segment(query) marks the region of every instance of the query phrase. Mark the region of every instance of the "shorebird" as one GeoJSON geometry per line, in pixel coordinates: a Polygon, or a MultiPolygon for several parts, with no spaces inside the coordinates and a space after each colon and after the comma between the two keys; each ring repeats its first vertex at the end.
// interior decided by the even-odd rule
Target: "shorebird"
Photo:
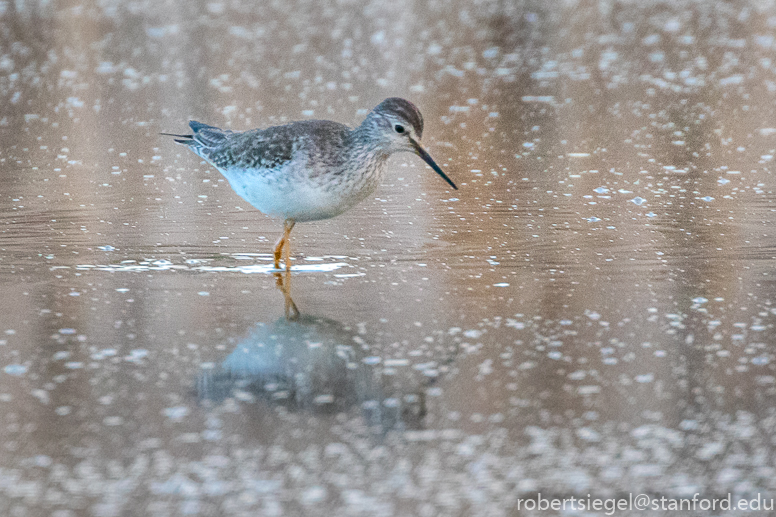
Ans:
{"type": "Polygon", "coordinates": [[[455,190],[456,186],[420,144],[423,128],[423,117],[416,106],[403,98],[388,98],[375,107],[356,129],[330,120],[315,120],[297,121],[284,125],[240,132],[222,129],[195,121],[188,122],[193,134],[184,135],[161,133],[175,138],[175,142],[186,146],[217,169],[227,180],[236,193],[262,213],[284,219],[284,231],[274,248],[274,268],[279,271],[281,256],[285,248],[285,268],[290,271],[290,233],[296,223],[326,219],[339,215],[368,197],[382,181],[388,156],[397,152],[411,152],[419,156],[455,190]]]}

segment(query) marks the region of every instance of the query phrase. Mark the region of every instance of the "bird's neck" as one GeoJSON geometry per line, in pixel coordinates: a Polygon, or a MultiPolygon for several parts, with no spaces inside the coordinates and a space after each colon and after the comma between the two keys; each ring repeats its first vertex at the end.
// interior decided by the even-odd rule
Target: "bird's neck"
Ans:
{"type": "Polygon", "coordinates": [[[377,132],[377,128],[372,126],[373,121],[367,118],[362,124],[351,131],[349,136],[351,153],[351,160],[358,161],[383,162],[388,158],[390,151],[381,140],[373,137],[377,132]]]}

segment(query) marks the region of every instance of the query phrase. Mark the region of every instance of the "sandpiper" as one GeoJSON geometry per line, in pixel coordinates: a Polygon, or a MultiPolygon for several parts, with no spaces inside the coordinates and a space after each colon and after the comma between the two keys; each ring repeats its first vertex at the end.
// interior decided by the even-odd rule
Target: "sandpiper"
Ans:
{"type": "Polygon", "coordinates": [[[419,143],[423,129],[423,118],[416,106],[403,98],[388,98],[375,107],[356,129],[333,121],[323,120],[298,121],[285,125],[239,132],[222,129],[194,121],[189,122],[192,135],[162,134],[175,137],[175,142],[185,145],[216,168],[227,180],[236,193],[261,212],[284,220],[284,232],[274,247],[274,267],[279,270],[281,254],[285,248],[285,267],[290,270],[290,233],[296,223],[326,219],[341,214],[369,196],[381,182],[387,159],[392,153],[405,151],[417,154],[453,188],[458,188],[419,143]]]}

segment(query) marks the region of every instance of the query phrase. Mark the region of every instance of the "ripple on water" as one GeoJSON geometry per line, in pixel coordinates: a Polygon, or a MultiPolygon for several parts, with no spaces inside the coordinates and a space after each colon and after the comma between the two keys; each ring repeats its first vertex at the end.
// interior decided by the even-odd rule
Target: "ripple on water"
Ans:
{"type": "Polygon", "coordinates": [[[8,364],[4,369],[5,373],[10,375],[19,376],[24,375],[27,371],[27,366],[20,364],[8,364]]]}
{"type": "MultiPolygon", "coordinates": [[[[212,259],[187,259],[181,264],[176,264],[168,260],[142,261],[127,260],[117,264],[79,264],[74,268],[78,270],[93,270],[113,272],[135,272],[173,270],[212,272],[236,272],[246,274],[267,274],[277,272],[273,264],[258,264],[234,266],[226,266],[204,265],[212,259]]],[[[320,263],[307,263],[292,265],[291,270],[295,272],[332,272],[350,265],[344,262],[324,262],[328,257],[311,257],[304,260],[320,263]]],[[[240,260],[246,260],[246,256],[242,255],[231,257],[240,260]]]]}

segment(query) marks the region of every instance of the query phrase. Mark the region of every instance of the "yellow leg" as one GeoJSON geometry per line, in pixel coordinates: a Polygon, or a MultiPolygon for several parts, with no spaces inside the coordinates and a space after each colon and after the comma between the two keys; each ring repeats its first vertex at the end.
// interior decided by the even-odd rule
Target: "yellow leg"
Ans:
{"type": "Polygon", "coordinates": [[[289,229],[285,232],[286,238],[286,242],[284,250],[285,250],[284,255],[284,260],[287,272],[289,272],[291,267],[290,256],[290,232],[293,227],[294,223],[292,222],[290,226],[286,226],[285,222],[283,227],[289,229]]]}
{"type": "Polygon", "coordinates": [[[280,269],[280,260],[283,246],[285,243],[285,238],[283,235],[277,242],[274,249],[274,267],[276,270],[280,269]]]}
{"type": "Polygon", "coordinates": [[[284,222],[284,233],[278,241],[274,249],[274,265],[275,269],[280,269],[280,260],[284,246],[285,246],[285,258],[286,270],[290,270],[290,233],[296,222],[292,219],[286,219],[284,222]]]}

